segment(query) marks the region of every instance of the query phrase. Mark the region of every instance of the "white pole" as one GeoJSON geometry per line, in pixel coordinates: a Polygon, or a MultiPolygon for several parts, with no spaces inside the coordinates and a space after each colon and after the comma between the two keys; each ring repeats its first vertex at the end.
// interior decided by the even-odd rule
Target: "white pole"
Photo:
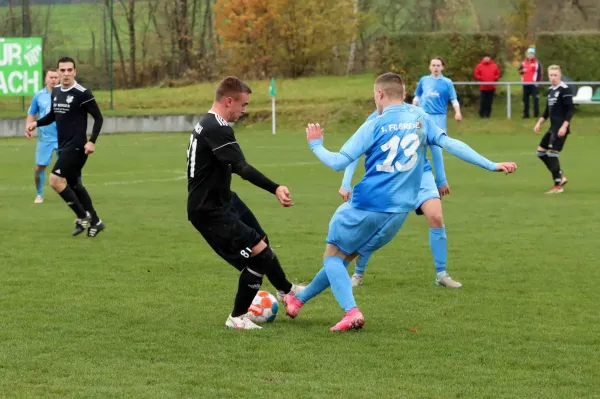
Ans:
{"type": "Polygon", "coordinates": [[[512,104],[511,99],[512,101],[511,94],[511,85],[509,82],[507,85],[507,118],[510,119],[511,119],[512,109],[512,104]]]}
{"type": "Polygon", "coordinates": [[[275,100],[275,96],[272,96],[272,134],[275,135],[276,133],[276,113],[275,100]]]}

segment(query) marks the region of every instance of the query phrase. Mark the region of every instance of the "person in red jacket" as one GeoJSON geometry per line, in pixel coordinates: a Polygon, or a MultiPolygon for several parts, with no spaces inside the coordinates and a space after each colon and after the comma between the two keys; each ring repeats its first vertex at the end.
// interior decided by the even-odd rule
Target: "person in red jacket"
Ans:
{"type": "MultiPolygon", "coordinates": [[[[481,82],[494,82],[499,80],[500,76],[500,70],[498,66],[491,58],[490,54],[485,54],[481,62],[476,67],[474,71],[474,77],[481,82]]],[[[489,118],[491,115],[492,106],[494,98],[496,85],[482,84],[480,87],[480,103],[479,116],[482,118],[489,118]]]]}
{"type": "Polygon", "coordinates": [[[541,64],[536,57],[536,52],[535,48],[531,47],[527,49],[526,58],[520,65],[518,71],[522,75],[523,89],[523,95],[524,109],[523,118],[529,118],[529,97],[533,97],[534,117],[539,118],[539,107],[538,88],[535,83],[543,80],[543,69],[541,64]]]}

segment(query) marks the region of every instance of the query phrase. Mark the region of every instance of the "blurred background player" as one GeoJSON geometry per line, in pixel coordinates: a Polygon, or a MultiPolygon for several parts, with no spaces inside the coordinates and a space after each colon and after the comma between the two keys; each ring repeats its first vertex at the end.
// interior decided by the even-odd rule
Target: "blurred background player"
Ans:
{"type": "Polygon", "coordinates": [[[543,137],[537,149],[537,155],[546,166],[552,175],[554,186],[546,193],[551,194],[562,193],[568,181],[564,175],[559,162],[559,155],[563,148],[566,140],[570,132],[570,122],[574,114],[573,95],[570,87],[561,80],[561,68],[557,65],[551,65],[548,69],[549,79],[551,86],[548,91],[547,100],[547,104],[543,116],[539,119],[534,128],[535,133],[539,133],[541,126],[546,119],[550,118],[550,128],[543,137]]]}
{"type": "MultiPolygon", "coordinates": [[[[54,121],[50,125],[38,128],[38,135],[35,158],[35,162],[36,166],[34,174],[34,180],[37,194],[34,203],[39,204],[44,203],[43,194],[45,179],[45,169],[51,162],[53,152],[58,151],[58,142],[56,124],[54,121]]],[[[49,68],[45,76],[45,87],[34,95],[27,113],[25,135],[28,139],[32,138],[31,132],[27,130],[27,126],[36,120],[36,116],[40,118],[46,115],[51,110],[52,104],[52,90],[58,85],[59,79],[57,69],[49,68]]]]}
{"type": "Polygon", "coordinates": [[[60,85],[54,88],[52,94],[53,102],[50,110],[45,116],[27,125],[29,131],[56,122],[58,142],[58,158],[54,165],[50,178],[50,185],[54,189],[77,216],[72,236],[77,236],[88,228],[88,237],[95,237],[106,228],[94,209],[91,198],[81,179],[81,173],[89,154],[95,153],[95,143],[100,133],[103,122],[102,115],[91,91],[77,83],[75,61],[69,57],[64,57],[58,60],[58,69],[60,85]],[[87,133],[88,113],[94,120],[92,134],[88,140],[87,133]]]}
{"type": "Polygon", "coordinates": [[[341,171],[365,153],[366,172],[360,183],[355,186],[351,201],[343,203],[335,212],[330,222],[324,258],[324,265],[304,291],[294,295],[286,295],[284,301],[287,306],[286,316],[295,318],[303,304],[330,286],[338,303],[346,313],[342,319],[329,331],[343,331],[362,327],[365,320],[354,299],[351,280],[345,268],[357,256],[368,256],[391,241],[401,227],[409,212],[415,209],[423,174],[426,149],[427,144],[440,146],[459,158],[490,170],[499,170],[510,173],[516,170],[516,163],[496,164],[482,157],[464,143],[450,138],[421,109],[404,103],[404,83],[401,76],[393,73],[386,73],[376,78],[373,93],[378,112],[383,115],[365,122],[343,146],[340,152],[330,152],[323,147],[323,132],[318,124],[309,124],[306,130],[310,148],[321,161],[334,170],[341,171]]]}

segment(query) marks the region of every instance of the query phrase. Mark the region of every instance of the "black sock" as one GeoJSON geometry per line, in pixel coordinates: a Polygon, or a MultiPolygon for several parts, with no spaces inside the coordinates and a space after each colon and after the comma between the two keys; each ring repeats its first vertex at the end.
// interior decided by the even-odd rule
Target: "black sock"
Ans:
{"type": "Polygon", "coordinates": [[[61,197],[69,206],[77,216],[77,217],[81,219],[87,217],[86,211],[74,192],[68,184],[65,189],[61,192],[59,194],[61,197]]]}
{"type": "Polygon", "coordinates": [[[80,182],[74,186],[73,189],[77,197],[86,211],[90,213],[92,217],[91,224],[94,225],[99,222],[99,218],[93,206],[92,201],[85,187],[80,182]]]}
{"type": "Polygon", "coordinates": [[[281,291],[287,294],[292,290],[292,283],[287,278],[274,251],[269,246],[259,254],[251,258],[249,263],[251,266],[256,265],[256,267],[252,269],[265,270],[265,274],[273,286],[279,291],[281,291]]]}
{"type": "Polygon", "coordinates": [[[247,313],[250,306],[261,286],[263,279],[261,275],[247,268],[245,268],[242,272],[239,279],[238,290],[235,299],[234,308],[231,314],[232,317],[238,317],[247,313]]]}
{"type": "Polygon", "coordinates": [[[550,153],[548,154],[549,164],[549,170],[551,171],[553,179],[555,183],[555,185],[559,185],[561,181],[562,174],[562,170],[560,168],[559,158],[559,154],[557,153],[550,153]]]}
{"type": "Polygon", "coordinates": [[[552,159],[551,161],[551,157],[549,157],[547,152],[538,151],[536,154],[540,159],[546,166],[548,170],[552,173],[554,180],[554,174],[553,169],[554,165],[552,159]]]}

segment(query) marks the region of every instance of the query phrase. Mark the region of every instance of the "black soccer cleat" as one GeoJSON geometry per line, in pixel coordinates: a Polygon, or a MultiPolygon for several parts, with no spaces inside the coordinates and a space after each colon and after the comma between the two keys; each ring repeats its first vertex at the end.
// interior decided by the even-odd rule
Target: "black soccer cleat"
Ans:
{"type": "Polygon", "coordinates": [[[105,224],[101,221],[100,221],[94,225],[90,225],[89,229],[88,230],[87,236],[92,238],[96,237],[99,233],[105,229],[105,224]]]}
{"type": "Polygon", "coordinates": [[[83,219],[76,219],[75,222],[75,228],[72,233],[73,236],[77,236],[83,232],[90,226],[91,216],[88,212],[87,217],[83,219]]]}

